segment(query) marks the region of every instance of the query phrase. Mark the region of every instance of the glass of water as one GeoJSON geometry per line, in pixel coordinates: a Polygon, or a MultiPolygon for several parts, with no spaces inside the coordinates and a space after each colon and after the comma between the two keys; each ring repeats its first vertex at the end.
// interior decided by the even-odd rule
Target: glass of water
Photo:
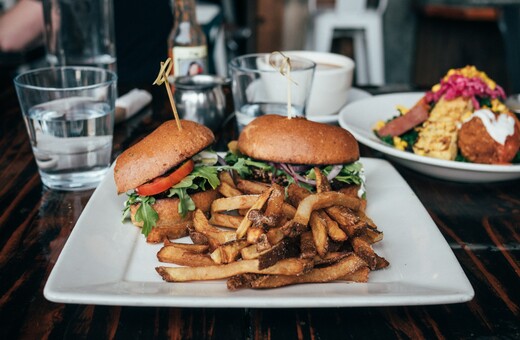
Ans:
{"type": "Polygon", "coordinates": [[[111,161],[112,140],[114,121],[115,100],[117,96],[116,74],[103,68],[89,67],[56,67],[31,70],[16,76],[14,81],[20,105],[36,161],[43,184],[52,189],[65,190],[81,190],[95,188],[107,172],[111,161]]]}
{"type": "Polygon", "coordinates": [[[256,117],[266,114],[288,115],[288,101],[290,96],[291,115],[305,117],[306,109],[314,75],[316,65],[313,61],[299,57],[290,57],[290,70],[288,74],[284,59],[280,54],[259,53],[240,56],[231,60],[229,64],[232,81],[232,91],[236,118],[239,131],[256,117]],[[287,75],[282,75],[281,70],[285,70],[287,75]]]}
{"type": "Polygon", "coordinates": [[[45,45],[47,53],[47,60],[50,66],[63,66],[72,65],[93,66],[106,68],[112,71],[116,71],[116,54],[113,0],[43,0],[43,12],[45,24],[45,45]]]}

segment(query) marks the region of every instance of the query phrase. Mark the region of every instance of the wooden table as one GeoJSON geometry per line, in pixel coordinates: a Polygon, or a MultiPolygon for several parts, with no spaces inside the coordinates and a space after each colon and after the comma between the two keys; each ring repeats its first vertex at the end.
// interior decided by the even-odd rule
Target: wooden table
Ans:
{"type": "MultiPolygon", "coordinates": [[[[64,245],[92,192],[53,192],[42,187],[14,91],[8,79],[0,89],[0,112],[3,118],[0,127],[0,339],[88,338],[93,339],[113,338],[120,339],[146,338],[195,339],[207,338],[222,339],[310,339],[361,338],[375,339],[388,338],[468,338],[481,337],[520,338],[520,265],[520,180],[490,184],[462,184],[430,178],[402,167],[396,167],[425,206],[454,252],[475,290],[475,298],[468,303],[445,305],[375,308],[231,309],[127,307],[63,304],[48,302],[43,295],[43,287],[64,245]]],[[[114,158],[125,148],[152,130],[171,115],[160,93],[154,93],[159,100],[155,101],[151,111],[115,127],[114,158]]],[[[362,156],[379,157],[383,155],[363,147],[362,156]]],[[[226,133],[220,140],[233,137],[226,133]]]]}

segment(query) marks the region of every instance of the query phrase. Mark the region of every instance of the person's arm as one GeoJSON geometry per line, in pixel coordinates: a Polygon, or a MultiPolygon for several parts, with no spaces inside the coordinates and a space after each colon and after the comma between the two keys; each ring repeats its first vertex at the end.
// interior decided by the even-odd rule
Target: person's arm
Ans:
{"type": "Polygon", "coordinates": [[[44,30],[43,10],[41,1],[27,0],[20,0],[17,4],[0,16],[0,51],[7,52],[15,52],[22,51],[41,38],[44,30]]]}

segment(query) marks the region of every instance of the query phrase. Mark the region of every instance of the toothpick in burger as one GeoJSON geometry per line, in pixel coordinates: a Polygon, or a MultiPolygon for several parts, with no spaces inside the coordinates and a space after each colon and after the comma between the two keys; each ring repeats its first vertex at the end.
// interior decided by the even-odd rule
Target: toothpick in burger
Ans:
{"type": "Polygon", "coordinates": [[[315,192],[316,178],[313,168],[318,167],[322,173],[326,175],[332,186],[333,190],[338,190],[350,188],[361,198],[365,197],[363,167],[359,161],[359,147],[355,138],[346,130],[339,127],[310,121],[304,118],[297,117],[289,119],[279,115],[265,115],[257,118],[245,127],[239,137],[236,147],[227,154],[225,159],[228,165],[243,178],[264,182],[274,182],[286,186],[292,183],[296,183],[310,190],[315,192]]]}
{"type": "Polygon", "coordinates": [[[206,150],[215,140],[213,133],[207,127],[191,121],[181,120],[182,129],[179,129],[175,120],[171,120],[164,123],[142,140],[125,151],[117,158],[114,173],[114,177],[118,194],[127,193],[128,197],[125,203],[123,218],[129,216],[134,224],[142,227],[142,234],[146,235],[156,226],[170,226],[189,220],[191,211],[198,208],[204,211],[208,211],[212,202],[218,195],[215,189],[220,184],[217,173],[217,167],[212,165],[218,161],[216,153],[206,150]]]}

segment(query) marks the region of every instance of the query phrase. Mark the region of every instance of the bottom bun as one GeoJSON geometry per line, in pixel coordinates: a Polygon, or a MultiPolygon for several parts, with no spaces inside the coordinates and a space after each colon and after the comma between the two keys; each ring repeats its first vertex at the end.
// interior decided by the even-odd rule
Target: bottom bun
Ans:
{"type": "MultiPolygon", "coordinates": [[[[156,227],[165,227],[191,220],[193,212],[188,212],[184,218],[178,213],[178,208],[179,198],[164,198],[162,199],[157,199],[153,207],[158,214],[159,217],[156,223],[156,227]]],[[[196,207],[204,212],[209,212],[212,203],[219,195],[216,190],[206,190],[208,191],[198,192],[190,195],[190,196],[194,202],[196,207]]],[[[135,221],[135,214],[139,206],[140,205],[131,205],[131,220],[134,225],[142,227],[143,223],[135,221]]]]}

